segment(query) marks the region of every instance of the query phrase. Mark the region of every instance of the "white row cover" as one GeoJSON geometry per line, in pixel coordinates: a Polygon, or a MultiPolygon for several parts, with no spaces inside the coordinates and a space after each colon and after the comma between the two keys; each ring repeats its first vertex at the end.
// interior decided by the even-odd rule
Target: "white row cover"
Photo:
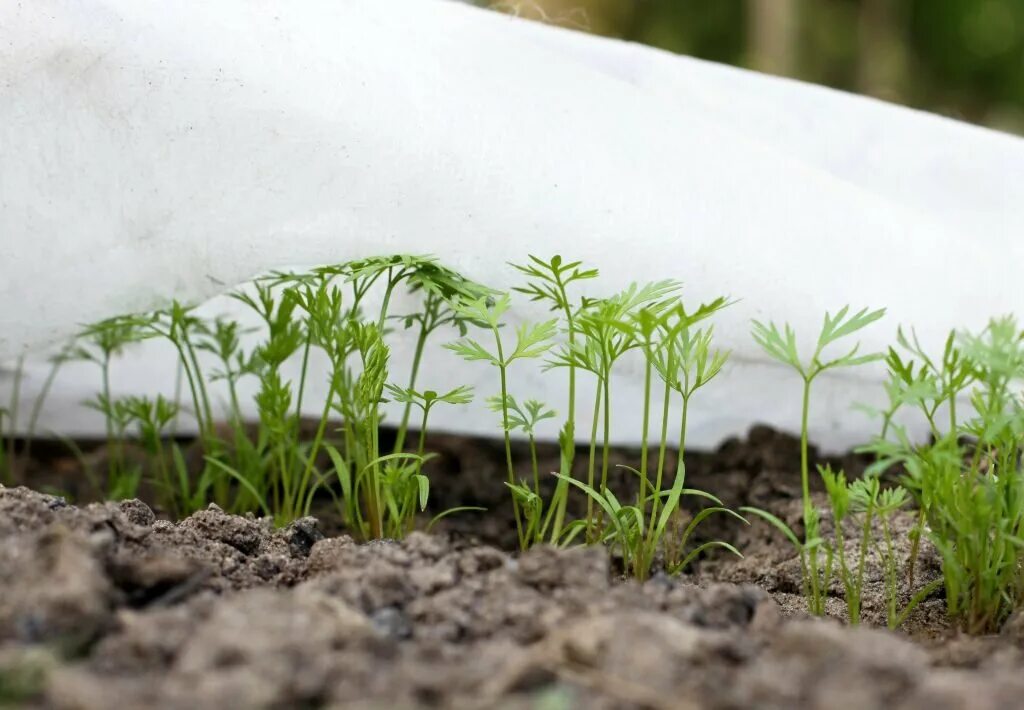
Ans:
{"type": "MultiPolygon", "coordinates": [[[[1024,310],[1024,140],[867,99],[504,16],[443,0],[308,0],[287,4],[232,0],[8,0],[0,8],[0,362],[28,353],[23,400],[31,401],[44,377],[46,348],[63,341],[83,323],[166,304],[171,297],[201,302],[267,269],[402,252],[431,253],[476,280],[502,289],[518,282],[504,262],[560,253],[602,269],[591,294],[610,292],[635,280],[679,278],[692,302],[727,294],[742,300],[718,319],[718,339],[735,353],[726,374],[695,399],[690,441],[706,447],[759,421],[790,429],[798,425],[799,383],[792,374],[766,360],[749,337],[750,318],[787,320],[810,342],[825,311],[845,305],[888,307],[889,317],[863,334],[865,349],[882,349],[899,323],[915,325],[923,341],[937,346],[952,327],[980,328],[989,315],[1024,310]]],[[[876,427],[850,405],[879,400],[881,369],[869,369],[821,380],[813,401],[813,437],[831,448],[863,441],[876,427]]],[[[74,435],[100,432],[100,422],[78,403],[97,389],[94,370],[77,364],[60,374],[40,427],[74,435]]],[[[149,344],[127,356],[114,372],[116,393],[171,391],[175,372],[172,353],[149,344]]],[[[495,373],[435,347],[428,352],[420,382],[427,388],[477,384],[481,400],[497,388],[495,373]]],[[[616,438],[638,439],[641,372],[627,362],[614,383],[616,438]]],[[[513,390],[564,408],[563,377],[523,365],[513,372],[513,390]]],[[[437,411],[437,427],[474,433],[496,431],[496,419],[480,405],[437,411]]],[[[393,337],[396,380],[402,382],[412,345],[401,331],[393,337]]],[[[512,318],[533,320],[545,313],[520,299],[512,318]]],[[[6,402],[12,378],[0,379],[0,402],[6,402]]],[[[586,416],[591,394],[583,388],[580,415],[586,416]]]]}

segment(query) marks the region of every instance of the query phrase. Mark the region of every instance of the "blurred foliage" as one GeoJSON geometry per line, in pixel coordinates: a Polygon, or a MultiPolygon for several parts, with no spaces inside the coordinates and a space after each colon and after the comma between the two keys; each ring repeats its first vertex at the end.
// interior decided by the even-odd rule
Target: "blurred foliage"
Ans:
{"type": "Polygon", "coordinates": [[[669,51],[798,78],[1024,134],[1024,0],[476,0],[478,4],[525,17],[652,45],[669,51]]]}

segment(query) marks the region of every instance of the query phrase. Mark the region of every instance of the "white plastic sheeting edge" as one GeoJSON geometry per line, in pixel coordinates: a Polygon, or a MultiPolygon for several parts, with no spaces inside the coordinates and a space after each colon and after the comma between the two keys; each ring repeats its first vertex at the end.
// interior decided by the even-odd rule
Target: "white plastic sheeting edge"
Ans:
{"type": "MultiPolygon", "coordinates": [[[[899,323],[915,324],[924,342],[937,345],[952,327],[979,328],[990,314],[1024,310],[1018,272],[1024,259],[1024,140],[873,101],[536,24],[440,0],[312,0],[284,6],[240,0],[167,4],[158,0],[35,0],[0,5],[0,353],[1,360],[31,351],[24,395],[30,401],[42,380],[41,348],[61,341],[85,322],[178,299],[203,300],[267,269],[397,252],[433,253],[474,279],[502,288],[516,281],[504,262],[560,252],[602,269],[601,293],[644,279],[679,277],[692,301],[728,294],[743,300],[717,321],[720,343],[735,353],[726,375],[695,400],[690,440],[708,446],[758,420],[789,429],[798,421],[798,385],[790,374],[767,362],[748,336],[750,317],[788,319],[807,340],[817,331],[824,310],[847,304],[889,307],[888,320],[863,334],[865,349],[883,348],[899,323]]],[[[831,448],[862,441],[875,427],[849,405],[878,398],[879,369],[821,380],[813,406],[813,437],[831,448]]],[[[62,373],[43,418],[42,428],[80,434],[99,430],[96,418],[76,403],[96,388],[90,371],[76,366],[62,373]]],[[[173,357],[147,345],[115,370],[117,392],[172,388],[173,357]]],[[[461,363],[435,346],[425,360],[423,385],[478,384],[481,396],[494,390],[493,372],[461,363]]],[[[627,365],[615,383],[617,437],[634,441],[639,433],[640,373],[627,365]]],[[[515,389],[560,404],[565,396],[560,377],[521,367],[515,389]]],[[[437,411],[438,427],[493,433],[493,416],[476,409],[437,411]]],[[[394,341],[396,374],[412,349],[400,335],[394,341]]],[[[539,318],[538,309],[519,302],[515,318],[539,318]]]]}

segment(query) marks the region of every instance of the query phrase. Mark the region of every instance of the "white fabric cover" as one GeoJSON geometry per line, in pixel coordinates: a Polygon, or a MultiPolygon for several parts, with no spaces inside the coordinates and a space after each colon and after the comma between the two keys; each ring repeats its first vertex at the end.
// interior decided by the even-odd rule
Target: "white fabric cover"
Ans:
{"type": "MultiPolygon", "coordinates": [[[[1024,310],[1019,268],[1024,262],[1024,140],[855,96],[503,16],[445,0],[306,0],[286,4],[248,0],[8,0],[0,8],[0,362],[29,352],[24,395],[29,402],[45,376],[44,351],[84,323],[178,299],[203,300],[272,267],[325,263],[394,252],[432,253],[479,281],[501,288],[518,282],[504,262],[560,253],[600,268],[604,276],[589,293],[607,293],[633,280],[678,277],[692,302],[727,293],[742,300],[718,320],[719,343],[735,352],[727,373],[695,399],[690,441],[707,447],[759,420],[792,430],[798,423],[799,383],[792,374],[766,360],[749,337],[749,318],[789,320],[809,344],[825,311],[847,304],[889,307],[888,319],[863,334],[865,349],[883,348],[899,323],[915,324],[923,341],[937,345],[952,327],[980,327],[989,315],[1024,310]]],[[[862,441],[876,426],[849,406],[879,399],[880,367],[822,379],[813,401],[813,437],[831,448],[862,441]]],[[[94,370],[77,364],[61,373],[41,427],[79,434],[100,431],[95,415],[77,404],[97,386],[94,370]]],[[[146,345],[115,369],[115,392],[171,390],[174,368],[169,349],[146,345]]],[[[425,359],[422,386],[478,385],[480,399],[496,390],[494,373],[439,349],[440,337],[425,359]]],[[[614,429],[619,440],[639,436],[640,368],[625,362],[615,383],[614,429]]],[[[563,377],[520,364],[513,372],[513,390],[564,408],[563,377]]],[[[475,407],[436,411],[438,427],[470,432],[495,432],[495,417],[475,407]]],[[[412,344],[399,333],[394,340],[395,380],[403,382],[412,344]]],[[[543,315],[520,299],[514,318],[543,315]]],[[[586,418],[591,394],[584,386],[579,407],[586,418]]],[[[0,403],[8,396],[10,376],[0,380],[0,403]]]]}

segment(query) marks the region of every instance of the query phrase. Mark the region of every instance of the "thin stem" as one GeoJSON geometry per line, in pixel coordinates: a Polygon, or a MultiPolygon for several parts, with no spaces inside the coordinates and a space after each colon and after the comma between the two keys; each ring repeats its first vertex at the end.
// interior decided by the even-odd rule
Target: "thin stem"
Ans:
{"type": "Polygon", "coordinates": [[[956,392],[951,392],[949,396],[949,402],[950,430],[950,434],[955,436],[957,428],[956,399],[956,392]]]}
{"type": "Polygon", "coordinates": [[[648,447],[652,370],[652,363],[650,351],[645,349],[646,359],[644,386],[644,399],[642,425],[641,463],[640,467],[641,475],[639,501],[641,513],[647,510],[646,497],[648,482],[648,447]]]}
{"type": "Polygon", "coordinates": [[[241,425],[243,419],[241,414],[240,403],[237,391],[237,379],[233,372],[228,371],[226,379],[228,383],[230,407],[231,407],[231,418],[232,422],[241,425]]]}
{"type": "Polygon", "coordinates": [[[113,402],[111,398],[110,379],[110,353],[105,353],[101,364],[102,376],[102,390],[105,404],[107,448],[109,453],[108,476],[108,486],[112,486],[119,473],[119,462],[115,446],[113,402]]]}
{"type": "Polygon", "coordinates": [[[915,571],[917,559],[920,551],[920,541],[923,533],[925,522],[925,509],[923,505],[919,509],[919,511],[916,523],[910,534],[912,544],[907,564],[908,578],[908,586],[913,587],[915,579],[915,571]]]}
{"type": "Polygon", "coordinates": [[[184,370],[189,387],[193,406],[194,414],[200,434],[205,430],[204,419],[194,374],[188,362],[188,358],[180,340],[176,338],[171,338],[172,342],[175,346],[179,356],[181,367],[184,370]]]}
{"type": "Polygon", "coordinates": [[[379,447],[378,412],[377,403],[371,403],[370,424],[368,433],[369,443],[368,455],[371,459],[371,484],[373,491],[374,509],[374,517],[371,521],[371,531],[376,539],[383,537],[383,521],[384,513],[381,502],[380,472],[378,458],[379,447]]]}
{"type": "Polygon", "coordinates": [[[689,400],[691,394],[684,394],[683,397],[682,411],[680,421],[680,430],[678,446],[677,476],[679,471],[685,475],[685,455],[689,400]]]}
{"type": "MultiPolygon", "coordinates": [[[[496,343],[497,353],[497,359],[499,363],[502,409],[503,427],[508,481],[510,485],[515,486],[515,477],[511,449],[510,428],[509,424],[506,363],[504,358],[502,345],[498,329],[494,326],[493,331],[496,343]]],[[[524,536],[519,505],[514,495],[512,499],[518,539],[522,549],[526,549],[526,540],[524,536]]]]}
{"type": "MultiPolygon", "coordinates": [[[[663,402],[661,426],[661,431],[655,487],[653,493],[654,497],[651,520],[656,522],[660,507],[665,461],[666,459],[671,389],[666,380],[663,395],[663,402]]],[[[649,527],[653,535],[654,525],[649,527]]]]}
{"type": "MultiPolygon", "coordinates": [[[[296,494],[304,498],[304,492],[308,486],[319,450],[324,437],[330,412],[333,394],[333,386],[328,390],[317,430],[309,452],[308,451],[307,460],[296,494]]],[[[333,376],[330,381],[333,383],[336,380],[333,376]]]]}
{"type": "MultiPolygon", "coordinates": [[[[603,380],[598,376],[596,391],[589,451],[588,470],[588,486],[593,490],[595,482],[596,454],[597,436],[601,407],[601,401],[603,385],[603,380]]],[[[587,495],[587,539],[589,543],[594,543],[594,501],[592,496],[587,495]]]]}
{"type": "Polygon", "coordinates": [[[531,539],[531,543],[542,541],[545,530],[542,523],[544,517],[543,512],[543,499],[541,496],[539,470],[536,442],[534,435],[530,431],[528,438],[534,485],[534,492],[538,497],[541,502],[541,506],[537,511],[536,515],[533,520],[529,521],[527,536],[531,539]]]}
{"type": "Polygon", "coordinates": [[[534,483],[534,492],[540,497],[540,483],[538,459],[535,438],[532,432],[528,436],[529,446],[531,457],[532,470],[534,483]]]}
{"type": "Polygon", "coordinates": [[[863,591],[864,578],[866,566],[866,559],[869,547],[870,539],[870,534],[873,520],[874,506],[874,501],[869,500],[865,514],[865,518],[860,547],[858,565],[856,586],[858,603],[858,623],[859,621],[859,604],[863,591]]]}
{"type": "Polygon", "coordinates": [[[805,524],[809,521],[810,499],[808,463],[808,426],[811,379],[805,378],[804,383],[802,403],[801,438],[801,481],[805,524]]]}
{"type": "MultiPolygon", "coordinates": [[[[808,430],[810,391],[813,375],[804,377],[802,405],[801,436],[801,482],[803,502],[805,531],[805,547],[810,540],[813,514],[809,489],[808,430]]],[[[818,561],[818,551],[816,547],[809,550],[808,557],[808,570],[810,578],[810,610],[812,614],[819,615],[823,613],[823,600],[821,596],[818,561]]]]}
{"type": "Polygon", "coordinates": [[[842,521],[836,513],[836,509],[833,505],[833,514],[834,536],[837,555],[840,567],[840,573],[847,599],[848,616],[851,626],[857,626],[859,622],[859,599],[853,590],[845,555],[845,545],[842,530],[842,521]]]}
{"type": "Polygon", "coordinates": [[[307,334],[304,345],[295,408],[295,442],[296,448],[301,437],[301,426],[302,410],[309,360],[312,344],[312,334],[307,330],[307,334]]]}
{"type": "Polygon", "coordinates": [[[885,545],[885,558],[883,564],[886,578],[887,608],[887,625],[890,630],[894,629],[897,616],[896,609],[897,574],[894,556],[893,545],[888,516],[882,514],[883,537],[885,545]]]}
{"type": "MultiPolygon", "coordinates": [[[[422,357],[429,332],[427,328],[426,315],[424,315],[414,354],[408,389],[414,390],[422,357]]],[[[402,418],[399,425],[394,449],[394,453],[402,452],[407,434],[408,423],[411,415],[412,401],[405,403],[402,418]]]]}
{"type": "Polygon", "coordinates": [[[34,440],[37,426],[43,405],[49,394],[57,374],[65,360],[61,357],[57,357],[53,361],[52,365],[36,399],[34,403],[31,411],[26,433],[25,457],[27,461],[30,458],[32,445],[34,440]]]}
{"type": "Polygon", "coordinates": [[[277,442],[277,449],[279,472],[280,479],[284,504],[283,518],[280,519],[281,522],[292,519],[292,497],[290,468],[287,463],[285,446],[283,441],[279,438],[277,442]]]}
{"type": "MultiPolygon", "coordinates": [[[[576,368],[570,359],[569,368],[569,384],[567,426],[567,431],[571,441],[571,447],[567,454],[565,464],[565,470],[561,471],[561,475],[571,477],[575,455],[575,418],[576,396],[576,368]]],[[[557,482],[553,502],[556,509],[551,539],[552,543],[556,543],[561,536],[566,512],[569,489],[569,481],[560,478],[557,482]]],[[[557,277],[562,301],[567,323],[570,353],[575,345],[575,325],[571,307],[569,306],[565,287],[562,283],[560,277],[557,277]]]]}
{"type": "Polygon", "coordinates": [[[608,476],[610,461],[610,369],[609,366],[606,371],[606,375],[604,379],[603,396],[603,433],[601,492],[603,494],[607,488],[608,476]]]}
{"type": "Polygon", "coordinates": [[[157,461],[157,466],[167,492],[168,500],[168,504],[172,514],[175,518],[179,517],[181,512],[174,495],[162,441],[162,434],[159,430],[155,430],[155,453],[157,461]]]}
{"type": "Polygon", "coordinates": [[[183,363],[179,360],[178,365],[175,370],[174,395],[175,414],[171,424],[171,436],[176,437],[179,424],[180,413],[182,382],[183,363]]]}
{"type": "Polygon", "coordinates": [[[430,403],[425,403],[422,408],[423,412],[418,440],[417,451],[417,466],[416,470],[417,474],[421,473],[422,467],[422,458],[424,454],[428,416],[430,408],[430,403]]]}
{"type": "Polygon", "coordinates": [[[397,277],[393,277],[393,267],[389,267],[388,272],[388,285],[387,285],[379,316],[378,325],[378,329],[382,336],[383,336],[386,319],[391,297],[395,287],[404,276],[404,272],[400,272],[397,277]]]}
{"type": "Polygon", "coordinates": [[[201,430],[201,434],[206,444],[213,433],[213,418],[212,411],[204,379],[202,376],[196,352],[187,333],[183,331],[183,339],[194,373],[200,397],[200,401],[202,405],[205,422],[205,431],[201,430]]]}

